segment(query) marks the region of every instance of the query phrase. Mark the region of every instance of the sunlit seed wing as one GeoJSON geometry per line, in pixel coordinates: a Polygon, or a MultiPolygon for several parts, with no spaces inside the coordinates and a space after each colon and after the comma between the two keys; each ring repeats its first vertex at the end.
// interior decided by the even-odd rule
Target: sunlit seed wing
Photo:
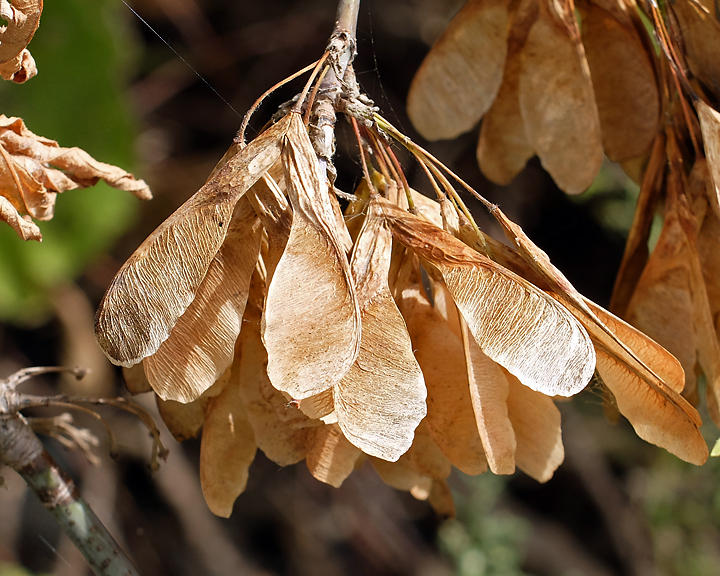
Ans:
{"type": "MultiPolygon", "coordinates": [[[[668,384],[622,339],[599,316],[612,319],[610,313],[594,305],[580,294],[563,274],[552,264],[547,255],[528,238],[519,226],[508,219],[499,208],[495,207],[493,214],[502,227],[507,237],[514,243],[526,265],[530,267],[531,277],[534,284],[555,292],[554,296],[568,308],[582,323],[595,343],[600,344],[622,361],[626,363],[643,379],[654,382],[662,389],[671,389],[677,386],[677,363],[675,359],[665,361],[663,358],[671,355],[665,353],[658,356],[649,355],[650,361],[657,361],[657,369],[675,380],[673,384],[668,384]]],[[[640,355],[645,347],[652,347],[651,344],[642,344],[643,338],[639,337],[634,340],[641,345],[640,355]]],[[[509,260],[516,257],[508,251],[497,252],[509,260]]],[[[622,327],[622,323],[616,325],[622,327]]]]}
{"type": "Polygon", "coordinates": [[[528,141],[536,151],[543,165],[561,189],[571,194],[580,193],[591,184],[602,163],[603,155],[599,119],[591,80],[574,13],[563,8],[560,14],[553,8],[559,4],[546,0],[541,0],[538,17],[529,32],[522,54],[523,63],[519,80],[519,102],[528,141]]]}
{"type": "Polygon", "coordinates": [[[351,267],[361,311],[362,333],[359,355],[346,375],[333,389],[334,403],[339,425],[348,440],[366,453],[386,460],[395,461],[411,446],[415,429],[426,414],[426,393],[423,375],[415,358],[406,326],[389,290],[388,277],[392,247],[392,238],[386,223],[377,212],[376,204],[371,201],[364,225],[356,242],[351,263],[351,267]]]}
{"type": "Polygon", "coordinates": [[[517,445],[515,454],[517,466],[524,472],[539,482],[547,482],[564,459],[564,452],[561,429],[561,415],[551,398],[525,387],[515,378],[509,375],[508,411],[515,434],[517,445]]]}
{"type": "Polygon", "coordinates": [[[488,109],[496,95],[502,79],[508,27],[508,2],[504,0],[470,0],[455,17],[425,59],[413,80],[408,97],[408,114],[418,131],[427,139],[453,138],[471,129],[488,109]]]}
{"type": "Polygon", "coordinates": [[[585,49],[598,109],[604,150],[609,159],[619,162],[645,154],[650,148],[658,130],[660,121],[660,101],[654,69],[650,54],[629,14],[621,10],[610,8],[622,6],[622,2],[612,1],[604,3],[586,2],[582,4],[582,41],[585,49]]]}
{"type": "Polygon", "coordinates": [[[484,353],[519,378],[523,384],[548,395],[571,396],[584,388],[592,377],[595,363],[593,347],[585,330],[570,312],[532,284],[470,248],[449,234],[426,222],[384,202],[383,210],[397,239],[439,270],[474,338],[484,353]]]}
{"type": "Polygon", "coordinates": [[[598,318],[617,338],[628,346],[638,358],[670,388],[679,394],[683,391],[685,384],[685,374],[680,361],[654,340],[641,332],[637,329],[593,302],[585,299],[586,303],[598,318]]]}
{"type": "Polygon", "coordinates": [[[494,474],[511,474],[515,472],[516,438],[508,412],[509,378],[505,371],[496,363],[483,353],[475,340],[467,332],[467,326],[463,323],[463,342],[471,402],[489,468],[494,474]]]}
{"type": "Polygon", "coordinates": [[[361,455],[361,451],[347,440],[336,423],[315,428],[309,438],[309,445],[306,460],[306,464],[311,474],[315,479],[335,487],[339,487],[355,468],[356,463],[361,455]]]}
{"type": "MultiPolygon", "coordinates": [[[[171,400],[162,400],[159,396],[155,396],[158,411],[164,423],[175,439],[179,442],[198,436],[204,422],[207,409],[211,399],[221,394],[230,379],[230,368],[228,368],[218,380],[198,398],[188,403],[182,403],[171,400]]],[[[136,366],[143,367],[142,363],[136,366]]]]}
{"type": "Polygon", "coordinates": [[[212,261],[224,240],[237,202],[245,193],[279,158],[282,140],[290,121],[285,117],[262,134],[230,160],[195,194],[149,236],[123,266],[115,277],[99,307],[95,324],[96,335],[103,350],[113,363],[129,367],[155,352],[168,337],[177,320],[189,306],[212,261]]]}
{"type": "Polygon", "coordinates": [[[256,447],[253,431],[246,416],[238,382],[233,374],[229,383],[218,397],[212,399],[208,407],[202,434],[200,453],[200,478],[203,494],[210,510],[218,516],[227,517],[231,515],[234,501],[245,489],[247,483],[249,468],[256,454],[256,447]]]}
{"type": "Polygon", "coordinates": [[[313,427],[317,427],[321,423],[311,421],[280,392],[273,387],[267,375],[267,354],[261,339],[260,327],[265,287],[258,274],[254,274],[243,321],[243,326],[235,350],[234,368],[249,423],[253,429],[257,446],[272,461],[281,466],[294,464],[305,458],[313,427]]]}
{"type": "Polygon", "coordinates": [[[526,39],[528,30],[534,19],[536,11],[534,2],[526,0],[518,3],[512,15],[508,40],[507,54],[502,81],[499,91],[491,107],[483,118],[476,152],[478,163],[485,175],[494,182],[505,185],[509,183],[524,167],[529,158],[534,155],[534,151],[527,138],[519,103],[519,78],[522,65],[522,47],[526,39]]]}
{"type": "Polygon", "coordinates": [[[481,474],[487,470],[487,464],[471,402],[461,340],[448,323],[422,295],[416,286],[404,289],[398,303],[407,324],[416,358],[423,372],[427,390],[428,413],[424,426],[450,462],[464,473],[472,475],[481,474]]]}
{"type": "Polygon", "coordinates": [[[708,448],[698,428],[699,418],[696,411],[681,396],[669,389],[663,391],[651,382],[642,378],[626,364],[618,360],[616,356],[599,345],[597,352],[597,369],[603,381],[613,394],[619,410],[630,422],[638,435],[645,440],[662,447],[684,460],[698,465],[704,463],[708,456],[708,448]]]}
{"type": "Polygon", "coordinates": [[[263,339],[268,353],[268,374],[274,386],[295,399],[303,399],[330,388],[346,374],[358,354],[360,341],[360,314],[348,262],[336,230],[337,222],[327,197],[327,184],[319,181],[316,157],[301,118],[293,119],[284,143],[282,156],[286,172],[286,185],[293,211],[293,218],[289,239],[268,288],[262,328],[263,339]]]}
{"type": "Polygon", "coordinates": [[[183,402],[191,402],[209,388],[232,363],[234,344],[239,334],[252,274],[256,264],[260,247],[261,231],[258,219],[246,198],[242,198],[238,203],[224,242],[211,263],[206,275],[199,286],[193,301],[182,316],[178,319],[169,336],[154,354],[144,360],[145,372],[152,387],[161,398],[183,402]]]}
{"type": "Polygon", "coordinates": [[[445,456],[433,437],[424,421],[418,426],[412,446],[408,452],[402,457],[410,466],[421,474],[437,480],[443,480],[449,477],[452,469],[451,463],[445,456]]]}
{"type": "MultiPolygon", "coordinates": [[[[283,253],[289,237],[292,220],[292,211],[287,200],[279,186],[279,181],[273,176],[274,166],[270,172],[257,182],[249,192],[248,197],[265,230],[267,238],[267,249],[263,251],[263,263],[266,269],[267,281],[271,280],[275,269],[283,253]]],[[[282,171],[278,176],[283,177],[282,171]]]]}

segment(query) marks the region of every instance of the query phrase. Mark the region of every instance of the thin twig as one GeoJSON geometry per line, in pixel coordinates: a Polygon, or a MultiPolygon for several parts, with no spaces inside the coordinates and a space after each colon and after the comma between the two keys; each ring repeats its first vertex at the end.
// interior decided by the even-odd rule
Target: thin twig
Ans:
{"type": "Polygon", "coordinates": [[[18,414],[1,414],[0,419],[0,463],[13,468],[36,494],[42,503],[53,515],[60,526],[86,558],[94,574],[105,576],[135,576],[139,574],[130,559],[113,538],[89,506],[77,493],[72,481],[64,477],[60,470],[25,420],[18,414]]]}

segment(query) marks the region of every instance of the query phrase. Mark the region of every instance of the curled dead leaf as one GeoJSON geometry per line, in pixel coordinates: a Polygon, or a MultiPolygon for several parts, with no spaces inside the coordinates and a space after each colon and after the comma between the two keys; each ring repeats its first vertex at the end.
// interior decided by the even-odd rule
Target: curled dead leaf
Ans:
{"type": "Polygon", "coordinates": [[[40,240],[41,236],[36,226],[24,223],[29,221],[27,216],[40,220],[48,220],[52,218],[57,193],[76,188],[90,186],[102,179],[112,186],[130,192],[143,199],[152,197],[144,181],[135,179],[132,175],[117,167],[97,161],[80,148],[61,148],[56,141],[36,135],[27,128],[21,119],[0,115],[0,194],[14,209],[4,208],[0,214],[1,218],[11,225],[22,238],[40,240]]]}
{"type": "Polygon", "coordinates": [[[0,196],[0,219],[10,225],[23,240],[33,240],[42,241],[42,236],[38,227],[30,220],[29,216],[23,217],[9,200],[3,196],[0,196]]]}
{"type": "Polygon", "coordinates": [[[39,22],[43,7],[43,0],[0,0],[0,16],[5,23],[0,30],[0,77],[19,83],[24,82],[37,74],[37,70],[33,59],[26,47],[30,42],[39,26],[39,22]]]}

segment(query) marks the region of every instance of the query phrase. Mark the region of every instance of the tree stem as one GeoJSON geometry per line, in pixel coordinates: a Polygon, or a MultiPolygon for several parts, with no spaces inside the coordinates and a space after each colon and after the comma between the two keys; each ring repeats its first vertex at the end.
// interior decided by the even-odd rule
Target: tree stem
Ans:
{"type": "Polygon", "coordinates": [[[339,0],[338,4],[335,29],[336,33],[344,32],[350,36],[353,40],[355,39],[360,0],[339,0]]]}
{"type": "Polygon", "coordinates": [[[60,526],[86,558],[94,574],[101,576],[138,576],[138,572],[128,557],[85,501],[79,497],[71,480],[67,480],[30,427],[19,414],[0,414],[0,465],[8,465],[21,475],[28,485],[36,494],[42,503],[53,515],[60,526]]]}

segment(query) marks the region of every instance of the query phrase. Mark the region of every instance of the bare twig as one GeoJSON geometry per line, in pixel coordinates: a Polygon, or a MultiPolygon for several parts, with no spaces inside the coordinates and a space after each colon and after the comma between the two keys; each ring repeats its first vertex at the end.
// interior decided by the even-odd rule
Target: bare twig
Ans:
{"type": "Polygon", "coordinates": [[[130,559],[120,547],[84,500],[77,494],[73,482],[65,477],[22,416],[18,414],[5,414],[0,414],[0,463],[13,468],[36,494],[44,506],[52,513],[59,525],[83,554],[95,574],[111,576],[133,576],[138,574],[130,559]]]}
{"type": "Polygon", "coordinates": [[[28,407],[61,406],[86,412],[101,421],[112,434],[102,417],[82,404],[113,406],[138,416],[154,436],[153,462],[160,456],[164,456],[165,450],[159,439],[159,432],[152,419],[142,408],[122,398],[107,399],[99,398],[74,398],[70,396],[41,397],[20,393],[17,389],[20,384],[36,375],[69,371],[81,379],[87,371],[78,368],[48,367],[35,367],[21,370],[5,379],[0,379],[0,465],[7,465],[16,471],[36,494],[44,506],[54,515],[57,522],[85,557],[94,573],[103,576],[132,576],[139,574],[128,557],[85,501],[77,494],[73,482],[65,477],[35,434],[33,427],[49,434],[68,447],[76,447],[89,456],[91,447],[98,442],[92,434],[73,425],[71,415],[65,414],[49,418],[25,418],[20,411],[28,407]]]}

